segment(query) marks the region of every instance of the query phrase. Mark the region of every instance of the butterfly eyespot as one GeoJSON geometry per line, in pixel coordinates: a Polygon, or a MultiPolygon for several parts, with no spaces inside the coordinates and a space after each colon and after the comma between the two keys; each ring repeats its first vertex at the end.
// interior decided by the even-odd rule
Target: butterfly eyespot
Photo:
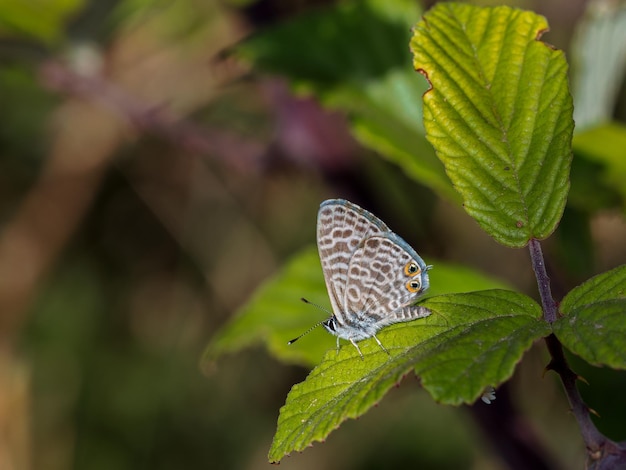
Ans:
{"type": "Polygon", "coordinates": [[[420,268],[417,264],[413,262],[410,262],[405,265],[404,270],[405,275],[408,276],[412,277],[416,275],[420,272],[420,268]]]}
{"type": "Polygon", "coordinates": [[[419,292],[421,289],[421,283],[417,280],[412,280],[406,283],[406,287],[409,292],[414,293],[419,292]]]}

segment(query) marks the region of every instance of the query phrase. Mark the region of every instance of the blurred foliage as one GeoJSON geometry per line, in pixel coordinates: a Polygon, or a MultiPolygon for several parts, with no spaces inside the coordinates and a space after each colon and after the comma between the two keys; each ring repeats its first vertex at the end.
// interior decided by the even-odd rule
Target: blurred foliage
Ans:
{"type": "Polygon", "coordinates": [[[426,81],[412,70],[408,45],[411,28],[420,17],[419,5],[409,0],[384,1],[369,0],[361,2],[343,2],[333,9],[324,9],[261,32],[242,44],[237,50],[238,55],[249,60],[258,68],[287,77],[299,93],[312,93],[328,106],[349,113],[353,134],[361,142],[397,164],[411,177],[452,200],[458,200],[458,196],[453,190],[440,162],[425,139],[421,116],[421,96],[427,89],[426,81]]]}
{"type": "Polygon", "coordinates": [[[611,202],[619,202],[623,208],[626,208],[626,186],[624,182],[626,178],[626,163],[623,150],[626,146],[626,126],[616,123],[612,123],[597,126],[577,134],[574,141],[575,152],[591,167],[602,169],[594,178],[589,178],[588,171],[585,180],[595,182],[596,186],[591,192],[588,187],[584,192],[584,198],[582,189],[574,196],[589,202],[581,202],[580,206],[592,209],[600,207],[611,207],[611,202]],[[599,198],[605,197],[610,190],[614,195],[612,199],[603,201],[599,198]],[[597,144],[602,141],[602,145],[597,144]]]}
{"type": "MultiPolygon", "coordinates": [[[[280,265],[314,241],[314,219],[320,200],[342,195],[369,207],[429,259],[464,264],[522,290],[534,292],[526,253],[514,254],[503,263],[502,251],[455,207],[436,196],[455,202],[456,195],[423,135],[420,104],[425,81],[412,70],[407,38],[421,11],[411,2],[340,2],[338,29],[319,22],[330,2],[161,0],[19,1],[0,1],[0,222],[0,294],[2,354],[27,366],[25,394],[3,430],[31,423],[21,445],[9,450],[27,453],[32,468],[62,469],[139,468],[264,468],[279,410],[292,384],[304,380],[306,369],[281,365],[257,346],[213,363],[202,373],[198,364],[207,341],[280,265]],[[286,30],[302,23],[320,28],[301,30],[297,40],[283,40],[280,51],[297,80],[280,68],[264,70],[241,62],[234,52],[263,39],[259,24],[286,30]],[[51,73],[50,65],[62,65],[66,81],[51,73]],[[325,72],[323,84],[303,73],[325,72]],[[347,32],[368,37],[367,45],[347,32]],[[299,95],[293,97],[280,74],[299,95]]],[[[408,466],[424,468],[503,468],[469,412],[438,406],[409,378],[358,422],[348,422],[325,443],[282,461],[281,468],[369,469],[408,466]]],[[[624,219],[606,211],[623,208],[623,194],[606,176],[611,162],[595,157],[605,142],[575,154],[573,171],[583,162],[569,201],[577,212],[571,223],[562,224],[547,251],[571,259],[571,266],[556,261],[553,280],[565,287],[626,260],[624,219]]],[[[550,448],[567,469],[580,458],[570,450],[579,437],[556,384],[536,374],[546,363],[541,351],[530,350],[531,366],[513,376],[516,404],[535,411],[533,426],[549,437],[550,448]]],[[[581,371],[592,385],[583,389],[586,401],[603,415],[597,424],[614,438],[624,437],[620,393],[624,386],[623,374],[582,366],[581,371]]],[[[568,24],[555,25],[549,12],[575,11],[571,2],[550,1],[528,8],[544,8],[555,37],[566,37],[576,24],[577,15],[565,15],[568,24]]],[[[291,313],[301,312],[299,322],[310,326],[316,313],[304,311],[294,291],[291,313]]],[[[624,122],[623,91],[616,94],[611,119],[624,122]]],[[[1,373],[2,405],[11,392],[1,373]]],[[[322,332],[306,341],[332,343],[322,332]]]]}
{"type": "Polygon", "coordinates": [[[85,4],[84,0],[37,0],[26,2],[18,0],[4,0],[0,6],[0,36],[17,36],[26,37],[46,43],[55,43],[64,38],[68,19],[80,9],[85,4]]]}

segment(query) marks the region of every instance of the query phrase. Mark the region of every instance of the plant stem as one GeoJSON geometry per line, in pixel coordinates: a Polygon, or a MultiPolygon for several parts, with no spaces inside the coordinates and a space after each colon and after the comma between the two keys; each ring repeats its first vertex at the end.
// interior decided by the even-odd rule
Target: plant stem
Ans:
{"type": "MultiPolygon", "coordinates": [[[[584,441],[587,448],[590,462],[597,462],[608,457],[617,456],[623,459],[625,450],[620,446],[606,437],[597,429],[590,416],[590,409],[584,402],[576,384],[579,377],[569,366],[565,357],[562,345],[555,335],[551,334],[545,340],[552,360],[545,369],[553,370],[559,375],[572,411],[579,426],[584,441]]],[[[551,324],[557,320],[557,305],[551,293],[550,281],[545,268],[545,264],[540,243],[537,239],[531,239],[529,245],[532,266],[536,276],[545,321],[551,324]]]]}
{"type": "Polygon", "coordinates": [[[544,319],[550,324],[557,320],[557,307],[552,295],[550,285],[550,280],[547,274],[541,246],[539,240],[532,238],[529,243],[529,247],[532,265],[537,281],[543,309],[544,319]]]}
{"type": "Polygon", "coordinates": [[[564,354],[562,345],[555,335],[551,333],[545,340],[552,359],[546,369],[553,370],[559,375],[572,411],[578,423],[585,444],[590,453],[596,453],[607,443],[608,439],[601,433],[600,433],[591,419],[589,408],[584,402],[576,385],[579,376],[570,369],[564,354]]]}

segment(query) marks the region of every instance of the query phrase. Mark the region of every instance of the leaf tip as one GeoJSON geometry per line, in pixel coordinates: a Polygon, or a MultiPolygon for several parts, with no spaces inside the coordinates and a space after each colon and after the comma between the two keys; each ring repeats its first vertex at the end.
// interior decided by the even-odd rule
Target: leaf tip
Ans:
{"type": "Polygon", "coordinates": [[[276,454],[272,455],[272,450],[268,455],[268,460],[269,464],[279,466],[283,458],[292,456],[291,455],[291,453],[287,453],[281,454],[283,455],[278,458],[276,458],[276,454]]]}

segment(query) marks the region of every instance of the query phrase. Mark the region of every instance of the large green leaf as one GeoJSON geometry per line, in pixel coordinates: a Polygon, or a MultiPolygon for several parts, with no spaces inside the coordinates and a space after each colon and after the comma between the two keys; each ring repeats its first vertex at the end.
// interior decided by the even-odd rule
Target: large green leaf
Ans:
{"type": "Polygon", "coordinates": [[[564,316],[553,324],[554,333],[566,348],[578,355],[591,364],[607,366],[620,369],[626,369],[626,265],[622,265],[608,272],[598,275],[570,291],[560,304],[560,311],[564,316]]]}
{"type": "Polygon", "coordinates": [[[290,452],[302,450],[316,441],[322,440],[345,420],[358,417],[378,402],[389,389],[413,369],[420,377],[423,385],[436,400],[448,404],[470,403],[476,400],[488,386],[498,386],[512,375],[515,365],[534,341],[549,333],[549,326],[541,320],[541,309],[531,298],[503,289],[433,297],[420,303],[434,312],[429,317],[411,322],[394,325],[385,329],[378,334],[379,339],[389,352],[389,356],[371,339],[360,342],[364,358],[349,343],[337,351],[329,351],[321,364],[312,371],[305,381],[293,387],[280,411],[277,429],[268,459],[275,462],[290,452]]]}
{"type": "MultiPolygon", "coordinates": [[[[327,313],[299,301],[302,296],[326,308],[330,308],[317,250],[311,247],[293,258],[275,277],[258,289],[250,300],[235,316],[232,321],[216,334],[206,349],[204,360],[210,361],[225,353],[236,351],[255,344],[265,343],[272,354],[284,361],[314,366],[320,362],[325,352],[336,347],[336,339],[320,327],[294,345],[287,345],[288,341],[307,330],[316,323],[329,317],[327,313]]],[[[504,283],[489,278],[471,269],[437,262],[433,262],[434,266],[429,272],[432,287],[426,295],[437,295],[447,293],[507,287],[504,283]]]]}
{"type": "Polygon", "coordinates": [[[238,54],[255,65],[256,69],[286,76],[297,90],[313,94],[329,107],[347,112],[351,118],[354,134],[360,142],[396,163],[411,177],[451,200],[459,199],[432,148],[425,138],[422,123],[421,97],[428,87],[426,81],[412,70],[407,44],[410,38],[410,28],[419,18],[420,12],[413,0],[359,0],[341,2],[332,8],[317,10],[257,34],[240,45],[238,54]]]}
{"type": "Polygon", "coordinates": [[[414,66],[428,77],[431,87],[424,97],[424,123],[428,139],[433,145],[455,187],[462,195],[466,211],[499,242],[512,247],[524,246],[531,237],[542,239],[550,235],[561,217],[568,193],[573,125],[571,96],[568,89],[567,64],[563,53],[537,40],[548,27],[545,19],[533,13],[507,7],[483,8],[453,3],[437,3],[415,27],[411,48],[414,54],[414,66]]]}

